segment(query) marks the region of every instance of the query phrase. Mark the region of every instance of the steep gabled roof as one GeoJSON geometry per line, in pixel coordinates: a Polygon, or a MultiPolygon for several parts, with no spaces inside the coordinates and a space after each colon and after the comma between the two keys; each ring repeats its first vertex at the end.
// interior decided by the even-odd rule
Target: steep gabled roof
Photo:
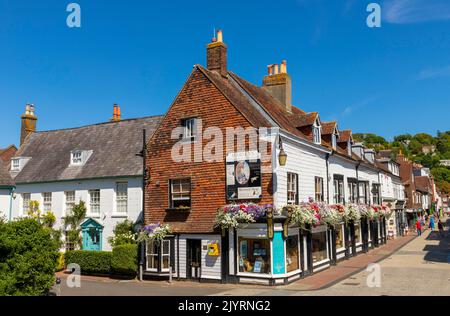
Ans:
{"type": "Polygon", "coordinates": [[[322,125],[322,134],[325,135],[331,135],[336,131],[337,127],[337,122],[333,121],[331,122],[322,122],[321,127],[322,125]]]}
{"type": "Polygon", "coordinates": [[[9,145],[9,146],[3,149],[0,149],[0,160],[2,160],[6,163],[8,164],[17,151],[17,149],[15,145],[9,145]]]}
{"type": "Polygon", "coordinates": [[[14,182],[10,175],[8,170],[7,168],[7,164],[5,164],[0,158],[0,187],[10,187],[14,186],[14,182]]]}
{"type": "Polygon", "coordinates": [[[429,177],[425,176],[416,176],[414,179],[416,190],[423,192],[427,192],[428,193],[432,191],[429,177]]]}
{"type": "Polygon", "coordinates": [[[160,122],[161,117],[155,116],[104,123],[82,127],[32,133],[18,151],[15,157],[27,157],[31,158],[19,173],[12,174],[16,183],[51,182],[56,181],[127,176],[137,176],[142,174],[142,158],[135,155],[142,150],[142,130],[146,129],[148,138],[152,135],[160,122]],[[83,166],[70,166],[70,153],[74,150],[83,150],[92,151],[91,155],[83,166]]]}
{"type": "Polygon", "coordinates": [[[347,142],[352,136],[352,131],[350,130],[343,130],[339,132],[339,138],[338,142],[347,142]]]}

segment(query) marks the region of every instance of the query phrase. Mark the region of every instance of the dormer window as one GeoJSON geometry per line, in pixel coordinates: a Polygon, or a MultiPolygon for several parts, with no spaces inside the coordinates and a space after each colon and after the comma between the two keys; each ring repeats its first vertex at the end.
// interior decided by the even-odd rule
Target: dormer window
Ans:
{"type": "Polygon", "coordinates": [[[14,171],[19,171],[20,169],[20,158],[14,158],[12,159],[11,170],[14,171]]]}
{"type": "Polygon", "coordinates": [[[84,165],[89,158],[92,153],[92,151],[79,150],[75,150],[71,152],[71,159],[70,164],[73,166],[79,166],[84,165]]]}
{"type": "Polygon", "coordinates": [[[15,171],[18,172],[22,170],[31,158],[25,157],[15,157],[11,159],[11,171],[15,171]]]}
{"type": "Polygon", "coordinates": [[[334,134],[332,136],[332,148],[335,149],[336,149],[337,145],[337,136],[338,135],[334,134]]]}
{"type": "Polygon", "coordinates": [[[316,121],[313,126],[313,142],[316,144],[321,144],[321,129],[320,124],[316,121]]]}
{"type": "Polygon", "coordinates": [[[352,142],[349,140],[347,145],[348,155],[351,156],[352,156],[352,142]]]}

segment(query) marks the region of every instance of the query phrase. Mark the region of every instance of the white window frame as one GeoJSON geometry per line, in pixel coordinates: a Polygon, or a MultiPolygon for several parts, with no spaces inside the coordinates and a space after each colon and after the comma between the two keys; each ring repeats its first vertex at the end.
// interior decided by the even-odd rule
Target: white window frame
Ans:
{"type": "Polygon", "coordinates": [[[182,136],[184,141],[195,141],[196,139],[197,121],[199,120],[195,117],[191,117],[193,118],[187,118],[182,120],[183,134],[182,136]]]}
{"type": "Polygon", "coordinates": [[[313,126],[313,142],[316,144],[321,144],[321,128],[317,121],[316,121],[313,126]]]}
{"type": "Polygon", "coordinates": [[[11,171],[20,171],[20,158],[12,158],[11,161],[11,171]]]}
{"type": "Polygon", "coordinates": [[[42,202],[44,212],[48,212],[52,211],[52,192],[45,192],[43,193],[42,194],[42,198],[43,204],[42,202]]]}
{"type": "Polygon", "coordinates": [[[67,217],[67,215],[71,215],[73,207],[76,203],[76,195],[75,191],[65,191],[64,194],[64,213],[67,217]],[[68,199],[69,194],[70,192],[70,196],[73,192],[73,201],[68,199]],[[70,205],[70,209],[69,207],[70,205]]]}
{"type": "Polygon", "coordinates": [[[325,200],[324,193],[324,179],[321,177],[316,176],[315,179],[315,195],[314,197],[316,202],[322,202],[325,200]],[[317,199],[317,195],[320,194],[321,198],[320,200],[317,199]],[[318,185],[319,184],[320,184],[319,189],[320,192],[317,191],[318,185]],[[318,181],[319,180],[321,181],[318,181]]]}
{"type": "Polygon", "coordinates": [[[289,172],[287,174],[287,204],[292,204],[292,205],[297,203],[299,199],[298,186],[298,174],[289,172]],[[293,201],[292,199],[293,196],[293,201]]]}
{"type": "Polygon", "coordinates": [[[88,191],[89,193],[89,217],[100,217],[101,213],[101,190],[99,189],[92,189],[88,191]],[[96,196],[98,192],[98,201],[93,199],[96,199],[95,194],[96,196]],[[93,212],[94,207],[96,210],[98,207],[98,212],[93,212]]]}
{"type": "Polygon", "coordinates": [[[127,214],[128,212],[128,182],[124,181],[120,182],[116,182],[116,190],[115,194],[116,200],[116,213],[119,214],[127,214]]]}
{"type": "Polygon", "coordinates": [[[79,150],[76,150],[71,152],[71,165],[75,166],[79,166],[83,164],[83,151],[79,150]]]}
{"type": "Polygon", "coordinates": [[[192,204],[191,196],[192,188],[192,183],[190,178],[185,178],[181,179],[172,179],[169,181],[170,187],[170,208],[175,208],[173,201],[189,201],[191,206],[192,204]],[[183,182],[189,182],[189,191],[183,191],[183,182]],[[176,187],[179,186],[180,191],[175,193],[174,192],[174,187],[176,187]],[[174,195],[179,195],[179,197],[174,197],[174,195]]]}
{"type": "Polygon", "coordinates": [[[165,239],[156,247],[157,251],[156,253],[153,252],[154,248],[155,245],[151,241],[147,242],[146,247],[146,271],[153,272],[158,272],[158,266],[161,267],[161,271],[159,272],[170,272],[171,264],[170,265],[171,249],[171,240],[165,239]],[[148,256],[152,256],[152,257],[156,258],[155,261],[157,263],[157,267],[150,268],[149,266],[150,260],[148,260],[148,256]],[[163,264],[164,260],[163,261],[164,256],[168,258],[169,266],[168,268],[163,268],[163,264]],[[165,246],[163,245],[167,245],[168,252],[164,253],[165,246]],[[151,245],[151,247],[148,246],[151,245]]]}
{"type": "Polygon", "coordinates": [[[24,216],[28,216],[29,214],[30,208],[31,194],[29,193],[23,193],[21,194],[22,202],[22,213],[24,216]],[[27,204],[26,202],[27,200],[27,204]]]}

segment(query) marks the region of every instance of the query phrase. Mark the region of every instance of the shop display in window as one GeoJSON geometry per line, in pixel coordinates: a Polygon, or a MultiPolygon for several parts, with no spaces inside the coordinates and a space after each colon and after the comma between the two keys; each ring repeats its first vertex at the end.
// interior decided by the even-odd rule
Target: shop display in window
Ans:
{"type": "Polygon", "coordinates": [[[239,272],[256,273],[270,273],[270,241],[266,239],[256,239],[239,237],[239,272]]]}
{"type": "Polygon", "coordinates": [[[357,244],[361,243],[361,234],[360,223],[358,223],[354,225],[355,237],[355,243],[357,244]]]}
{"type": "Polygon", "coordinates": [[[322,231],[324,232],[317,232],[312,234],[312,253],[313,263],[315,263],[323,261],[327,259],[328,259],[327,246],[327,240],[326,231],[322,231]]]}
{"type": "Polygon", "coordinates": [[[299,260],[299,248],[298,235],[293,235],[295,236],[289,236],[286,240],[286,260],[287,272],[291,272],[300,269],[299,260]]]}
{"type": "Polygon", "coordinates": [[[335,231],[336,237],[336,249],[339,249],[344,248],[344,239],[343,226],[338,226],[335,231]]]}

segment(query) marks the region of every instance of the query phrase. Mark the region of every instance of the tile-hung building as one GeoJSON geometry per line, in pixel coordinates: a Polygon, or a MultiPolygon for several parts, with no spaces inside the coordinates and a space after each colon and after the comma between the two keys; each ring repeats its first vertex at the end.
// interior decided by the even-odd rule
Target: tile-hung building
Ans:
{"type": "Polygon", "coordinates": [[[406,202],[404,188],[400,176],[400,165],[395,161],[390,158],[378,156],[377,158],[377,165],[380,171],[381,193],[382,204],[389,207],[396,212],[390,218],[387,224],[388,236],[394,238],[398,236],[404,236],[406,225],[405,204],[406,202]]]}
{"type": "MultiPolygon", "coordinates": [[[[108,239],[117,223],[126,220],[136,221],[142,212],[142,181],[143,167],[142,158],[136,155],[143,149],[143,129],[150,136],[159,123],[161,117],[149,117],[121,120],[119,107],[115,105],[114,118],[109,122],[80,127],[49,131],[35,131],[37,118],[33,106],[27,106],[27,111],[22,117],[22,129],[21,146],[11,161],[10,173],[16,184],[12,206],[12,218],[26,216],[29,210],[29,201],[39,201],[41,211],[52,211],[57,219],[56,228],[63,228],[63,218],[70,213],[73,206],[81,201],[85,202],[87,209],[86,219],[82,225],[83,250],[111,250],[108,239]]],[[[71,249],[74,245],[66,244],[65,249],[71,249]]]]}
{"type": "Polygon", "coordinates": [[[307,232],[287,225],[287,217],[268,212],[267,220],[224,230],[216,229],[215,220],[218,209],[230,204],[252,202],[262,206],[269,204],[275,209],[309,200],[342,203],[349,201],[379,202],[379,180],[375,161],[362,152],[358,155],[359,145],[353,143],[350,131],[339,131],[335,123],[322,123],[317,112],[307,113],[291,104],[291,80],[286,68],[286,61],[280,65],[271,65],[261,87],[252,84],[227,69],[227,48],[219,31],[218,38],[207,46],[207,68],[196,65],[149,142],[147,167],[151,175],[145,191],[146,206],[145,211],[145,224],[163,223],[170,225],[172,233],[160,243],[149,243],[142,258],[144,273],[149,276],[167,276],[170,270],[178,278],[269,284],[283,284],[328,267],[337,259],[338,249],[341,258],[369,246],[369,234],[363,236],[357,226],[332,232],[325,226],[315,227],[307,232]],[[248,135],[242,145],[233,137],[229,139],[230,129],[257,129],[258,146],[254,147],[250,141],[254,135],[248,135]]]}
{"type": "Polygon", "coordinates": [[[7,165],[0,158],[0,219],[7,220],[11,217],[13,195],[15,186],[13,181],[9,173],[7,165]]]}

